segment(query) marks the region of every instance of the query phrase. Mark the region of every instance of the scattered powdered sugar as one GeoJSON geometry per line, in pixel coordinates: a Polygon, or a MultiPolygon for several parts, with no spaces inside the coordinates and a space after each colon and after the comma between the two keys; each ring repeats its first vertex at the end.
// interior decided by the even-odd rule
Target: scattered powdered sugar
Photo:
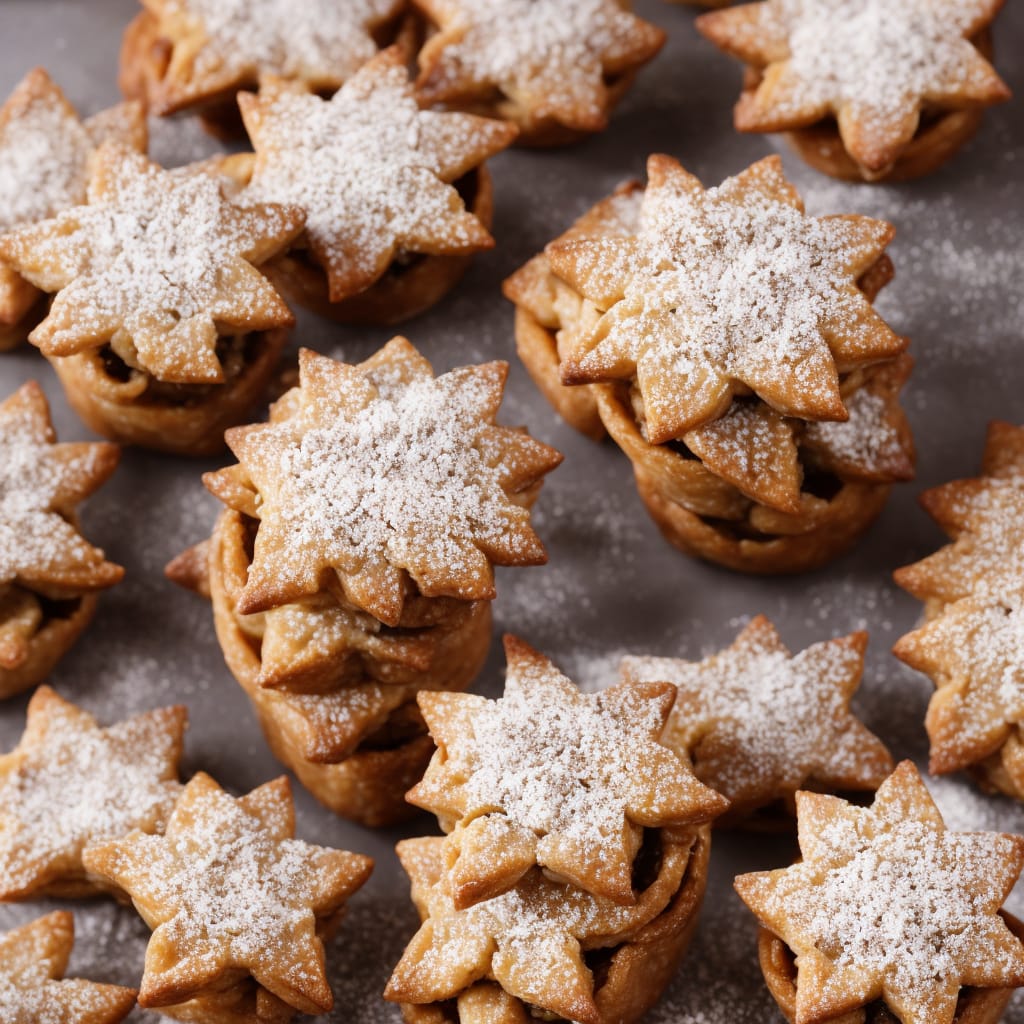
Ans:
{"type": "Polygon", "coordinates": [[[57,302],[74,308],[73,326],[62,331],[97,346],[123,328],[131,338],[131,358],[164,380],[217,380],[221,373],[213,351],[217,336],[213,321],[238,325],[265,317],[269,286],[261,275],[238,269],[247,253],[289,229],[286,210],[241,210],[226,202],[216,178],[203,174],[187,175],[165,171],[135,153],[113,148],[101,151],[102,165],[91,185],[90,204],[63,211],[47,224],[48,230],[33,228],[13,237],[13,248],[29,266],[28,275],[54,291],[61,289],[57,302]]]}
{"type": "Polygon", "coordinates": [[[294,542],[304,550],[323,549],[329,565],[376,564],[382,556],[394,564],[453,575],[478,570],[483,550],[521,552],[527,541],[515,525],[527,514],[513,503],[501,484],[507,465],[494,441],[495,428],[480,417],[494,395],[490,379],[466,372],[412,381],[400,388],[380,387],[377,398],[363,407],[352,394],[354,415],[337,415],[325,426],[310,426],[297,441],[282,448],[276,473],[284,491],[275,509],[288,519],[294,542]]]}
{"type": "MultiPolygon", "coordinates": [[[[636,702],[625,721],[620,713],[612,714],[600,696],[585,696],[551,664],[510,658],[504,697],[481,706],[473,716],[472,737],[459,742],[456,748],[472,770],[464,786],[469,807],[500,807],[512,821],[540,835],[556,832],[570,834],[582,843],[597,847],[622,835],[629,796],[646,770],[642,763],[642,747],[661,727],[660,709],[656,701],[636,702]]],[[[644,788],[656,786],[656,779],[647,779],[644,788]]]]}
{"type": "Polygon", "coordinates": [[[93,147],[85,128],[75,116],[49,96],[38,97],[7,124],[0,135],[0,233],[46,218],[65,208],[85,199],[88,157],[93,147]]]}
{"type": "Polygon", "coordinates": [[[442,82],[468,78],[474,83],[496,85],[527,106],[573,118],[602,118],[606,104],[602,70],[603,62],[613,60],[628,52],[637,21],[617,0],[456,0],[450,21],[446,18],[445,29],[457,35],[440,54],[438,74],[442,82]]]}
{"type": "Polygon", "coordinates": [[[7,826],[0,830],[0,890],[18,890],[51,865],[71,861],[66,867],[73,873],[73,863],[87,845],[122,837],[134,828],[159,829],[167,819],[180,790],[173,753],[178,738],[166,722],[147,717],[128,720],[103,730],[88,721],[78,710],[56,702],[47,708],[43,746],[31,747],[15,769],[0,780],[0,810],[7,826]]]}
{"type": "Polygon", "coordinates": [[[770,625],[753,625],[730,647],[698,664],[673,658],[626,657],[621,668],[628,679],[672,682],[680,691],[663,741],[693,758],[702,771],[702,779],[731,799],[757,792],[770,793],[780,786],[797,787],[812,777],[857,776],[865,738],[860,732],[850,736],[849,683],[861,673],[861,656],[856,649],[842,642],[821,642],[793,657],[786,650],[770,625]],[[705,763],[702,746],[709,744],[705,763]]]}
{"type": "Polygon", "coordinates": [[[395,14],[400,6],[399,0],[252,0],[170,0],[165,5],[167,16],[195,25],[203,41],[195,56],[195,76],[214,75],[220,79],[227,71],[239,74],[258,73],[307,78],[315,82],[338,82],[350,76],[378,51],[370,30],[395,14]]]}
{"type": "Polygon", "coordinates": [[[420,111],[404,66],[375,64],[354,77],[327,102],[314,95],[263,91],[261,121],[253,136],[259,159],[244,200],[297,204],[307,212],[306,235],[331,274],[353,274],[363,288],[380,275],[396,245],[414,252],[458,251],[478,246],[483,227],[465,209],[450,181],[469,153],[479,149],[479,127],[463,115],[420,111]]]}
{"type": "Polygon", "coordinates": [[[860,349],[889,341],[871,336],[859,319],[865,300],[853,294],[848,252],[865,245],[865,226],[838,219],[812,219],[777,195],[787,187],[779,169],[761,165],[755,174],[748,172],[703,192],[671,183],[647,186],[638,238],[624,244],[605,239],[590,246],[602,281],[624,276],[628,281],[622,306],[613,305],[606,319],[609,326],[594,352],[580,358],[581,367],[606,348],[613,363],[624,358],[638,365],[638,374],[650,416],[653,395],[660,395],[659,406],[669,403],[669,393],[690,406],[698,395],[703,403],[715,408],[726,377],[741,380],[768,401],[787,406],[786,413],[821,418],[821,410],[837,400],[833,358],[823,329],[860,349]]]}
{"type": "Polygon", "coordinates": [[[937,3],[932,0],[772,0],[770,9],[782,34],[788,39],[791,93],[781,104],[801,108],[851,103],[868,115],[888,120],[901,117],[908,107],[924,98],[935,99],[978,83],[970,58],[972,48],[964,42],[964,32],[976,19],[982,4],[975,0],[958,3],[937,3]]]}
{"type": "Polygon", "coordinates": [[[970,971],[983,970],[986,977],[994,977],[997,966],[1012,974],[1016,960],[997,946],[988,924],[1001,901],[1001,886],[1008,873],[1006,841],[997,836],[976,836],[938,831],[932,825],[906,819],[872,830],[875,835],[858,835],[843,822],[826,826],[817,838],[829,846],[828,864],[815,861],[794,867],[765,905],[773,913],[789,913],[794,934],[806,935],[818,948],[826,951],[836,970],[830,985],[845,986],[851,972],[885,978],[888,991],[923,1008],[936,995],[936,982],[957,981],[970,971]]]}
{"type": "Polygon", "coordinates": [[[70,483],[93,477],[100,459],[96,448],[86,448],[75,458],[60,457],[61,447],[35,441],[38,430],[26,421],[18,422],[8,416],[0,418],[0,441],[3,445],[0,460],[0,583],[12,582],[21,574],[36,578],[52,574],[55,578],[97,564],[97,552],[54,507],[59,496],[65,499],[70,483]]]}
{"type": "Polygon", "coordinates": [[[903,446],[898,432],[888,420],[890,404],[883,396],[862,388],[844,399],[849,418],[846,422],[827,421],[811,423],[806,427],[808,437],[823,445],[832,456],[844,462],[853,463],[869,471],[878,471],[904,458],[903,446]]]}

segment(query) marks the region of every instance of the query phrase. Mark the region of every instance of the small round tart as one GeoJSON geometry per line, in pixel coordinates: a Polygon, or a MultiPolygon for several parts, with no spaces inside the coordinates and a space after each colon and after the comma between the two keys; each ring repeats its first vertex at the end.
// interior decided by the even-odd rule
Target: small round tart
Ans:
{"type": "Polygon", "coordinates": [[[908,423],[898,395],[912,367],[905,344],[876,313],[871,303],[894,273],[885,250],[892,226],[860,216],[807,217],[777,158],[761,161],[716,189],[705,189],[668,156],[650,159],[648,187],[629,182],[600,203],[505,282],[504,292],[516,305],[516,348],[535,382],[568,422],[595,440],[609,434],[632,461],[641,497],[668,540],[683,550],[741,571],[768,573],[805,571],[841,555],[869,527],[884,505],[891,483],[912,478],[914,451],[908,423]]]}
{"type": "Polygon", "coordinates": [[[106,482],[117,466],[120,449],[109,443],[58,443],[45,396],[37,383],[29,381],[0,405],[0,698],[12,696],[40,682],[73,644],[94,613],[97,592],[119,582],[125,570],[106,560],[102,551],[88,543],[78,530],[77,505],[106,482]]]}
{"type": "Polygon", "coordinates": [[[611,112],[630,87],[639,69],[656,55],[666,39],[664,31],[632,14],[630,0],[414,0],[413,5],[428,22],[428,37],[419,54],[418,94],[425,105],[443,104],[450,108],[507,121],[519,128],[518,143],[531,146],[554,146],[573,142],[606,128],[611,112]]]}
{"type": "MultiPolygon", "coordinates": [[[[796,1024],[797,984],[797,969],[793,952],[782,939],[767,929],[761,927],[758,932],[758,959],[766,985],[786,1019],[792,1024],[796,1024]]],[[[1003,1014],[1014,994],[1014,988],[976,988],[966,987],[961,990],[952,1024],[995,1024],[1003,1018],[1003,1014]]],[[[827,1019],[827,1024],[893,1024],[895,1018],[882,1000],[875,1000],[862,1010],[838,1015],[827,1019]]],[[[1009,931],[1024,942],[1024,924],[1006,911],[999,912],[1009,931]]]]}
{"type": "Polygon", "coordinates": [[[146,0],[145,7],[125,28],[120,55],[119,85],[124,96],[141,102],[156,114],[197,113],[210,134],[229,142],[245,136],[235,97],[238,91],[257,87],[262,75],[277,75],[300,83],[323,95],[330,95],[381,48],[400,40],[410,56],[414,50],[412,24],[401,16],[402,0],[307,0],[297,5],[286,0],[146,0]]]}
{"type": "MultiPolygon", "coordinates": [[[[137,103],[125,103],[83,121],[44,69],[36,68],[25,76],[0,108],[0,234],[49,217],[85,201],[90,156],[103,141],[112,140],[139,151],[145,151],[147,133],[142,109],[137,103]]],[[[39,290],[0,257],[0,352],[22,344],[46,314],[47,302],[39,290]]]]}
{"type": "Polygon", "coordinates": [[[272,280],[291,298],[323,315],[346,322],[397,323],[434,305],[462,276],[473,254],[491,248],[492,186],[483,161],[510,144],[517,130],[500,121],[464,114],[420,109],[399,48],[391,47],[362,67],[329,101],[280,79],[264,79],[259,96],[243,92],[238,101],[255,150],[250,181],[241,201],[295,204],[306,213],[306,228],[290,250],[267,264],[272,280]]]}
{"type": "Polygon", "coordinates": [[[634,1024],[653,1007],[679,967],[695,931],[706,884],[711,841],[709,826],[700,826],[687,838],[654,832],[642,851],[636,903],[628,909],[548,879],[537,869],[509,893],[461,912],[452,910],[444,879],[444,840],[433,838],[406,840],[398,845],[399,858],[412,881],[412,895],[424,924],[407,948],[386,990],[385,998],[400,1002],[405,1024],[475,1024],[479,1021],[524,1024],[536,1019],[580,1021],[584,1024],[634,1024]],[[422,962],[431,952],[431,938],[450,937],[443,961],[447,980],[459,979],[457,991],[440,996],[455,985],[442,982],[422,962]],[[486,942],[493,933],[501,950],[490,961],[479,955],[477,934],[486,942]],[[565,940],[570,935],[578,937],[575,955],[565,940]],[[502,919],[509,938],[502,944],[502,919]]]}
{"type": "Polygon", "coordinates": [[[986,107],[1009,99],[1010,91],[991,65],[992,48],[989,27],[1004,0],[968,0],[955,4],[938,4],[925,0],[863,0],[855,5],[838,0],[763,0],[704,15],[697,20],[697,28],[724,51],[747,64],[743,92],[734,112],[736,129],[747,132],[785,132],[799,154],[815,169],[844,180],[875,182],[905,181],[931,173],[956,153],[975,133],[986,107]]]}
{"type": "Polygon", "coordinates": [[[762,967],[771,992],[792,1024],[852,1024],[897,1019],[904,1024],[977,1024],[996,1020],[1013,989],[1024,985],[1024,927],[1000,911],[1024,865],[1024,836],[991,832],[955,832],[948,830],[915,765],[905,760],[879,788],[871,807],[854,806],[839,798],[806,792],[796,794],[801,859],[788,868],[740,875],[734,887],[763,927],[759,944],[762,967]]]}
{"type": "Polygon", "coordinates": [[[184,454],[207,454],[220,449],[224,427],[244,418],[263,393],[285,339],[280,329],[295,322],[291,311],[257,267],[296,238],[304,222],[302,211],[271,204],[235,205],[229,197],[237,187],[229,176],[230,164],[205,163],[171,172],[122,147],[106,142],[91,159],[88,202],[0,238],[0,257],[53,298],[47,316],[29,337],[56,366],[70,400],[94,429],[123,441],[184,454]]]}

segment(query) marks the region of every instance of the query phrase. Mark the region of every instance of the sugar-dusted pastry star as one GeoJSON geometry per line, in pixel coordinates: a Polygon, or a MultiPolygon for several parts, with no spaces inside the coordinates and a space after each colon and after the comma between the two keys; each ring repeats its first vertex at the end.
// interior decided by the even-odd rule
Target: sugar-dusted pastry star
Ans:
{"type": "Polygon", "coordinates": [[[92,887],[81,862],[85,847],[123,837],[134,829],[155,833],[166,824],[181,788],[177,777],[188,713],[182,705],[145,712],[105,728],[91,715],[62,698],[47,686],[40,686],[28,704],[26,730],[17,748],[0,758],[0,900],[22,899],[43,892],[77,895],[87,894],[92,887]]]}
{"type": "Polygon", "coordinates": [[[780,131],[809,126],[834,115],[845,149],[861,167],[878,173],[893,163],[918,130],[923,112],[989,105],[1010,98],[1008,88],[970,40],[990,24],[1003,0],[767,0],[704,15],[697,22],[700,31],[725,51],[764,72],[757,86],[744,92],[734,114],[740,131],[780,131]]]}
{"type": "Polygon", "coordinates": [[[894,575],[897,583],[919,599],[939,606],[974,594],[1011,595],[1024,591],[1024,428],[996,420],[989,427],[983,458],[982,473],[979,477],[954,481],[928,490],[919,498],[925,509],[951,538],[953,542],[915,564],[898,569],[894,575]]]}
{"type": "Polygon", "coordinates": [[[801,861],[787,869],[741,875],[736,880],[736,890],[765,927],[783,940],[797,957],[796,1024],[819,1024],[881,998],[903,1024],[952,1024],[961,987],[994,988],[1024,985],[1024,947],[997,914],[1024,865],[1024,838],[1010,834],[949,832],[913,764],[905,760],[881,787],[871,808],[856,807],[834,797],[805,792],[797,794],[801,861]]]}
{"type": "Polygon", "coordinates": [[[594,695],[584,694],[548,660],[518,638],[504,638],[508,667],[504,696],[495,701],[465,693],[420,693],[418,703],[438,748],[422,781],[406,795],[411,802],[438,815],[446,830],[461,826],[454,836],[460,854],[452,869],[453,899],[460,908],[506,891],[536,864],[585,890],[626,906],[635,901],[633,865],[645,828],[685,827],[707,822],[727,808],[727,801],[695,778],[685,761],[658,742],[672,706],[675,688],[663,681],[626,681],[594,695]]]}
{"type": "Polygon", "coordinates": [[[63,1024],[117,1024],[125,1018],[134,1006],[136,993],[133,989],[76,979],[64,979],[74,943],[74,916],[66,911],[55,911],[9,932],[0,934],[0,1016],[5,1024],[46,1024],[59,1021],[63,1024]]]}
{"type": "Polygon", "coordinates": [[[670,156],[651,156],[639,230],[633,237],[574,241],[548,246],[547,254],[556,273],[597,306],[604,314],[562,361],[563,383],[636,378],[644,400],[647,438],[653,445],[668,441],[724,415],[735,395],[752,391],[780,413],[812,420],[848,418],[839,390],[839,373],[898,354],[906,345],[878,315],[856,282],[879,258],[894,233],[889,223],[859,216],[808,217],[793,186],[784,177],[779,157],[767,157],[716,188],[706,190],[670,156]]]}
{"type": "Polygon", "coordinates": [[[1015,779],[998,787],[1016,795],[1020,787],[1018,756],[1005,759],[1010,747],[1019,748],[1015,735],[1024,718],[1024,529],[1024,428],[997,421],[990,424],[980,477],[954,481],[925,492],[920,501],[953,541],[919,562],[895,571],[895,579],[903,588],[926,603],[927,623],[899,639],[893,652],[912,667],[929,675],[938,687],[930,702],[926,723],[931,744],[930,767],[933,772],[947,772],[975,765],[1003,750],[1003,766],[1015,779]]]}
{"type": "Polygon", "coordinates": [[[0,237],[0,255],[36,286],[55,295],[49,313],[29,338],[48,356],[67,356],[111,343],[126,362],[165,382],[214,383],[225,379],[215,348],[221,329],[263,330],[292,324],[292,314],[256,266],[288,245],[303,227],[302,211],[266,203],[243,209],[227,201],[215,176],[168,172],[120,146],[105,143],[91,158],[88,204],[65,210],[52,219],[0,237]]]}
{"type": "Polygon", "coordinates": [[[732,812],[742,814],[793,794],[806,784],[833,789],[875,789],[893,769],[893,761],[883,744],[851,712],[848,705],[862,678],[867,635],[859,633],[815,644],[793,657],[766,617],[756,616],[728,648],[699,662],[653,657],[627,657],[622,664],[622,679],[631,682],[665,680],[677,686],[678,696],[661,741],[692,762],[697,777],[730,799],[732,812]]]}
{"type": "Polygon", "coordinates": [[[893,650],[909,666],[930,676],[938,687],[929,704],[926,722],[930,743],[930,770],[935,773],[953,772],[978,763],[1001,748],[1016,727],[1024,721],[1024,578],[1018,596],[997,601],[980,597],[967,597],[945,607],[942,614],[900,639],[893,650]]]}
{"type": "Polygon", "coordinates": [[[238,800],[228,795],[207,775],[200,773],[186,785],[162,837],[135,832],[123,839],[87,849],[85,859],[88,869],[124,888],[154,933],[148,946],[139,1002],[144,1007],[158,1007],[186,1001],[245,972],[276,996],[303,1012],[320,1013],[330,1009],[334,999],[324,973],[325,955],[316,925],[340,911],[349,896],[365,882],[373,865],[369,858],[294,840],[294,810],[286,777],[265,785],[238,800]]]}
{"type": "Polygon", "coordinates": [[[905,352],[891,362],[871,370],[869,380],[843,399],[850,417],[845,421],[812,422],[807,425],[800,439],[801,446],[812,454],[817,465],[843,479],[870,482],[889,482],[913,479],[915,454],[910,428],[899,401],[900,393],[912,370],[914,360],[905,352]]]}
{"type": "Polygon", "coordinates": [[[435,378],[428,362],[403,338],[395,338],[366,362],[349,366],[304,349],[300,354],[300,384],[276,405],[269,423],[228,430],[226,438],[240,465],[206,476],[207,486],[227,504],[259,519],[253,560],[238,610],[249,615],[334,588],[350,603],[389,625],[399,624],[410,577],[424,595],[474,600],[494,597],[493,565],[536,565],[546,561],[545,549],[531,527],[527,502],[546,473],[562,461],[559,453],[518,430],[495,425],[508,365],[499,362],[460,368],[435,378]]]}
{"type": "MultiPolygon", "coordinates": [[[[101,589],[121,580],[124,570],[105,559],[102,551],[87,542],[77,530],[76,506],[104,483],[118,466],[119,448],[107,442],[58,443],[45,396],[37,383],[28,381],[0,405],[0,588],[13,584],[57,598],[101,589]]],[[[17,654],[0,640],[0,663],[10,666],[17,654]]]]}
{"type": "Polygon", "coordinates": [[[453,183],[511,142],[516,130],[505,123],[466,114],[420,110],[399,49],[391,47],[366,64],[328,101],[278,80],[265,81],[259,95],[241,94],[238,101],[257,156],[247,196],[251,201],[293,204],[306,211],[305,236],[313,255],[327,274],[332,303],[362,292],[381,276],[399,252],[428,254],[465,253],[493,247],[493,239],[483,224],[468,210],[453,183]]]}
{"type": "Polygon", "coordinates": [[[261,75],[277,75],[302,82],[315,90],[334,90],[378,52],[373,33],[399,14],[402,0],[302,0],[301,4],[283,0],[141,0],[155,21],[157,34],[171,44],[170,61],[154,98],[158,111],[164,114],[256,84],[261,75]]]}
{"type": "Polygon", "coordinates": [[[601,1016],[594,1002],[594,977],[584,961],[585,950],[614,946],[625,935],[634,934],[664,910],[684,879],[693,839],[666,845],[658,875],[628,908],[549,878],[537,868],[527,873],[511,891],[463,910],[456,907],[447,874],[443,871],[445,838],[421,838],[400,842],[396,851],[412,883],[412,895],[424,922],[406,949],[385,990],[385,999],[408,1003],[433,1003],[455,998],[478,981],[493,977],[508,994],[553,1017],[588,1024],[601,1024],[601,1016]]]}
{"type": "Polygon", "coordinates": [[[551,120],[578,131],[600,131],[606,126],[612,101],[609,82],[649,61],[665,43],[665,32],[633,14],[621,0],[413,0],[414,6],[439,26],[418,55],[421,71],[416,87],[425,102],[473,103],[497,89],[535,121],[551,120]]]}
{"type": "MultiPolygon", "coordinates": [[[[146,145],[146,128],[141,106],[130,102],[103,112],[83,122],[45,70],[37,67],[26,75],[0,108],[0,234],[48,218],[67,208],[85,202],[89,155],[105,140],[117,141],[141,151],[146,145]]],[[[28,312],[38,297],[38,291],[0,259],[0,324],[14,325],[28,312]]]]}

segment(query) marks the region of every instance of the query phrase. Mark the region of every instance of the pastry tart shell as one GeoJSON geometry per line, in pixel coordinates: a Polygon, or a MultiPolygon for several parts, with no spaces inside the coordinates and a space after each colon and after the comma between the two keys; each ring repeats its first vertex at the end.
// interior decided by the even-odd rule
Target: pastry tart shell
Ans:
{"type": "MultiPolygon", "coordinates": [[[[794,1024],[796,1016],[796,967],[793,953],[783,940],[767,929],[760,927],[758,935],[758,953],[761,969],[768,988],[786,1019],[794,1024]]],[[[953,1024],[995,1024],[999,1021],[1015,990],[1010,988],[964,988],[961,993],[953,1024]]],[[[879,1000],[862,1009],[828,1019],[828,1024],[896,1024],[896,1019],[879,1000]]],[[[1024,940],[1024,923],[1003,910],[1000,915],[1015,936],[1024,940]]]]}
{"type": "Polygon", "coordinates": [[[44,618],[40,628],[30,640],[26,658],[16,668],[0,668],[0,699],[11,697],[27,690],[46,679],[60,660],[71,648],[93,617],[97,604],[97,594],[84,594],[74,599],[76,605],[67,616],[52,616],[44,618]]]}
{"type": "Polygon", "coordinates": [[[247,353],[240,371],[221,384],[198,386],[192,394],[183,385],[181,401],[162,396],[146,396],[147,380],[133,375],[122,381],[108,372],[102,353],[96,350],[65,357],[48,357],[62,383],[68,403],[92,430],[112,440],[178,455],[210,456],[224,449],[224,430],[245,421],[251,411],[265,399],[288,337],[287,330],[277,329],[245,336],[252,355],[247,353]]]}
{"type": "MultiPolygon", "coordinates": [[[[605,964],[595,978],[594,998],[602,1024],[632,1024],[642,1018],[655,1004],[675,974],[695,932],[707,881],[711,839],[710,826],[703,826],[698,829],[680,889],[664,911],[627,941],[614,948],[605,964]]],[[[460,1024],[459,1012],[451,1003],[440,1005],[401,1004],[404,1024],[460,1024]]],[[[524,1016],[495,1021],[494,1024],[516,1024],[520,1020],[532,1020],[524,1006],[524,1016]]]]}
{"type": "MultiPolygon", "coordinates": [[[[292,251],[271,260],[260,268],[285,297],[322,316],[343,323],[394,325],[409,319],[433,307],[458,283],[470,266],[474,253],[414,255],[407,266],[401,267],[394,262],[376,282],[364,291],[337,302],[330,301],[327,278],[322,268],[303,254],[292,251]]],[[[459,180],[468,187],[467,207],[486,228],[490,229],[493,219],[493,183],[487,168],[481,165],[459,180]]]]}
{"type": "Polygon", "coordinates": [[[685,552],[741,572],[767,574],[806,572],[822,565],[848,550],[881,513],[890,490],[890,484],[844,482],[829,499],[806,496],[801,513],[790,515],[753,505],[729,484],[708,471],[698,460],[685,458],[666,446],[654,446],[645,441],[620,388],[613,385],[594,385],[602,422],[633,464],[638,490],[649,512],[668,541],[685,552]]]}
{"type": "MultiPolygon", "coordinates": [[[[248,558],[242,547],[244,534],[239,513],[228,510],[220,515],[210,546],[210,589],[216,633],[229,668],[251,701],[272,752],[321,803],[340,816],[370,827],[382,827],[410,817],[416,810],[405,801],[405,793],[421,779],[435,747],[425,728],[390,745],[358,747],[348,756],[331,764],[309,759],[307,742],[289,719],[282,694],[260,686],[261,662],[257,649],[241,627],[230,596],[230,579],[241,557],[248,566],[248,558]]],[[[473,602],[457,625],[440,639],[430,674],[420,684],[407,687],[406,705],[415,705],[415,691],[428,685],[433,689],[466,690],[482,667],[490,647],[492,626],[490,602],[473,602]]]]}

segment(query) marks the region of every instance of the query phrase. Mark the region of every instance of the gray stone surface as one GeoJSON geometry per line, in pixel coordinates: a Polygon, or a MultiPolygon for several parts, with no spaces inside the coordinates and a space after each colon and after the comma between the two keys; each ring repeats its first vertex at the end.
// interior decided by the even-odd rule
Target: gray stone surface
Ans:
{"type": "MultiPolygon", "coordinates": [[[[793,649],[861,627],[871,631],[868,669],[856,707],[898,755],[923,760],[926,744],[922,722],[931,685],[888,654],[892,642],[915,623],[920,607],[890,583],[891,570],[934,549],[941,537],[914,500],[923,488],[976,471],[988,419],[1024,420],[1021,313],[1024,290],[1024,118],[1018,101],[991,111],[977,140],[946,169],[924,182],[892,188],[842,185],[820,177],[783,150],[786,165],[814,212],[863,212],[892,219],[899,233],[891,250],[898,272],[879,304],[895,328],[911,337],[918,366],[905,398],[919,449],[919,479],[897,489],[878,525],[853,553],[823,570],[798,579],[748,579],[689,560],[664,544],[635,494],[628,461],[611,445],[594,445],[559,423],[515,361],[511,309],[499,294],[500,281],[622,179],[641,175],[648,152],[667,151],[711,184],[783,144],[766,137],[740,137],[731,130],[730,110],[739,85],[739,69],[696,36],[691,8],[639,0],[638,10],[670,31],[669,46],[642,75],[605,134],[569,149],[509,152],[494,160],[497,250],[479,259],[461,286],[437,308],[403,328],[440,370],[471,361],[507,357],[513,364],[503,421],[523,424],[567,454],[539,500],[535,519],[552,557],[545,568],[500,573],[496,631],[514,630],[550,655],[585,687],[610,682],[623,651],[694,657],[727,644],[749,615],[766,612],[793,649]]],[[[162,703],[185,702],[192,715],[185,770],[206,770],[238,793],[279,774],[216,645],[208,605],[164,582],[161,568],[178,551],[207,534],[217,509],[198,476],[217,465],[128,451],[116,476],[84,509],[85,533],[129,570],[125,582],[105,595],[93,627],[50,680],[61,693],[109,721],[162,703]]],[[[714,869],[699,937],[670,993],[650,1019],[661,1024],[733,1024],[782,1020],[763,989],[755,959],[753,923],[730,889],[735,872],[785,864],[793,854],[790,842],[726,834],[715,837],[714,869]]],[[[331,1020],[376,1024],[400,1019],[377,996],[414,925],[406,884],[390,849],[398,835],[434,831],[425,816],[400,831],[374,833],[341,822],[297,789],[300,837],[373,854],[379,865],[329,953],[338,1001],[331,1020]]],[[[5,95],[33,64],[45,64],[83,113],[115,102],[119,33],[137,8],[133,0],[1,0],[0,5],[0,95],[5,95]]],[[[80,938],[72,969],[96,979],[132,984],[140,977],[146,930],[131,911],[100,902],[75,907],[80,938]]],[[[962,778],[934,784],[951,825],[1024,831],[1024,812],[1007,801],[985,799],[962,778]]],[[[85,437],[44,360],[29,349],[0,357],[0,395],[35,376],[47,390],[62,439],[85,437]]],[[[363,359],[389,337],[384,330],[349,330],[303,315],[294,341],[339,357],[363,359]]],[[[997,28],[998,65],[1017,94],[1024,95],[1024,13],[1018,4],[1004,13],[997,28]]],[[[192,122],[155,126],[153,152],[167,163],[183,163],[215,148],[192,122]]],[[[23,726],[25,698],[0,706],[0,750],[14,746],[23,726]]],[[[0,931],[44,911],[41,905],[0,907],[0,931]]],[[[497,643],[479,686],[493,692],[500,684],[502,663],[497,643]]],[[[1005,1018],[1024,1024],[1024,1002],[1005,1018]]],[[[1024,892],[1010,903],[1020,914],[1024,892]]]]}

